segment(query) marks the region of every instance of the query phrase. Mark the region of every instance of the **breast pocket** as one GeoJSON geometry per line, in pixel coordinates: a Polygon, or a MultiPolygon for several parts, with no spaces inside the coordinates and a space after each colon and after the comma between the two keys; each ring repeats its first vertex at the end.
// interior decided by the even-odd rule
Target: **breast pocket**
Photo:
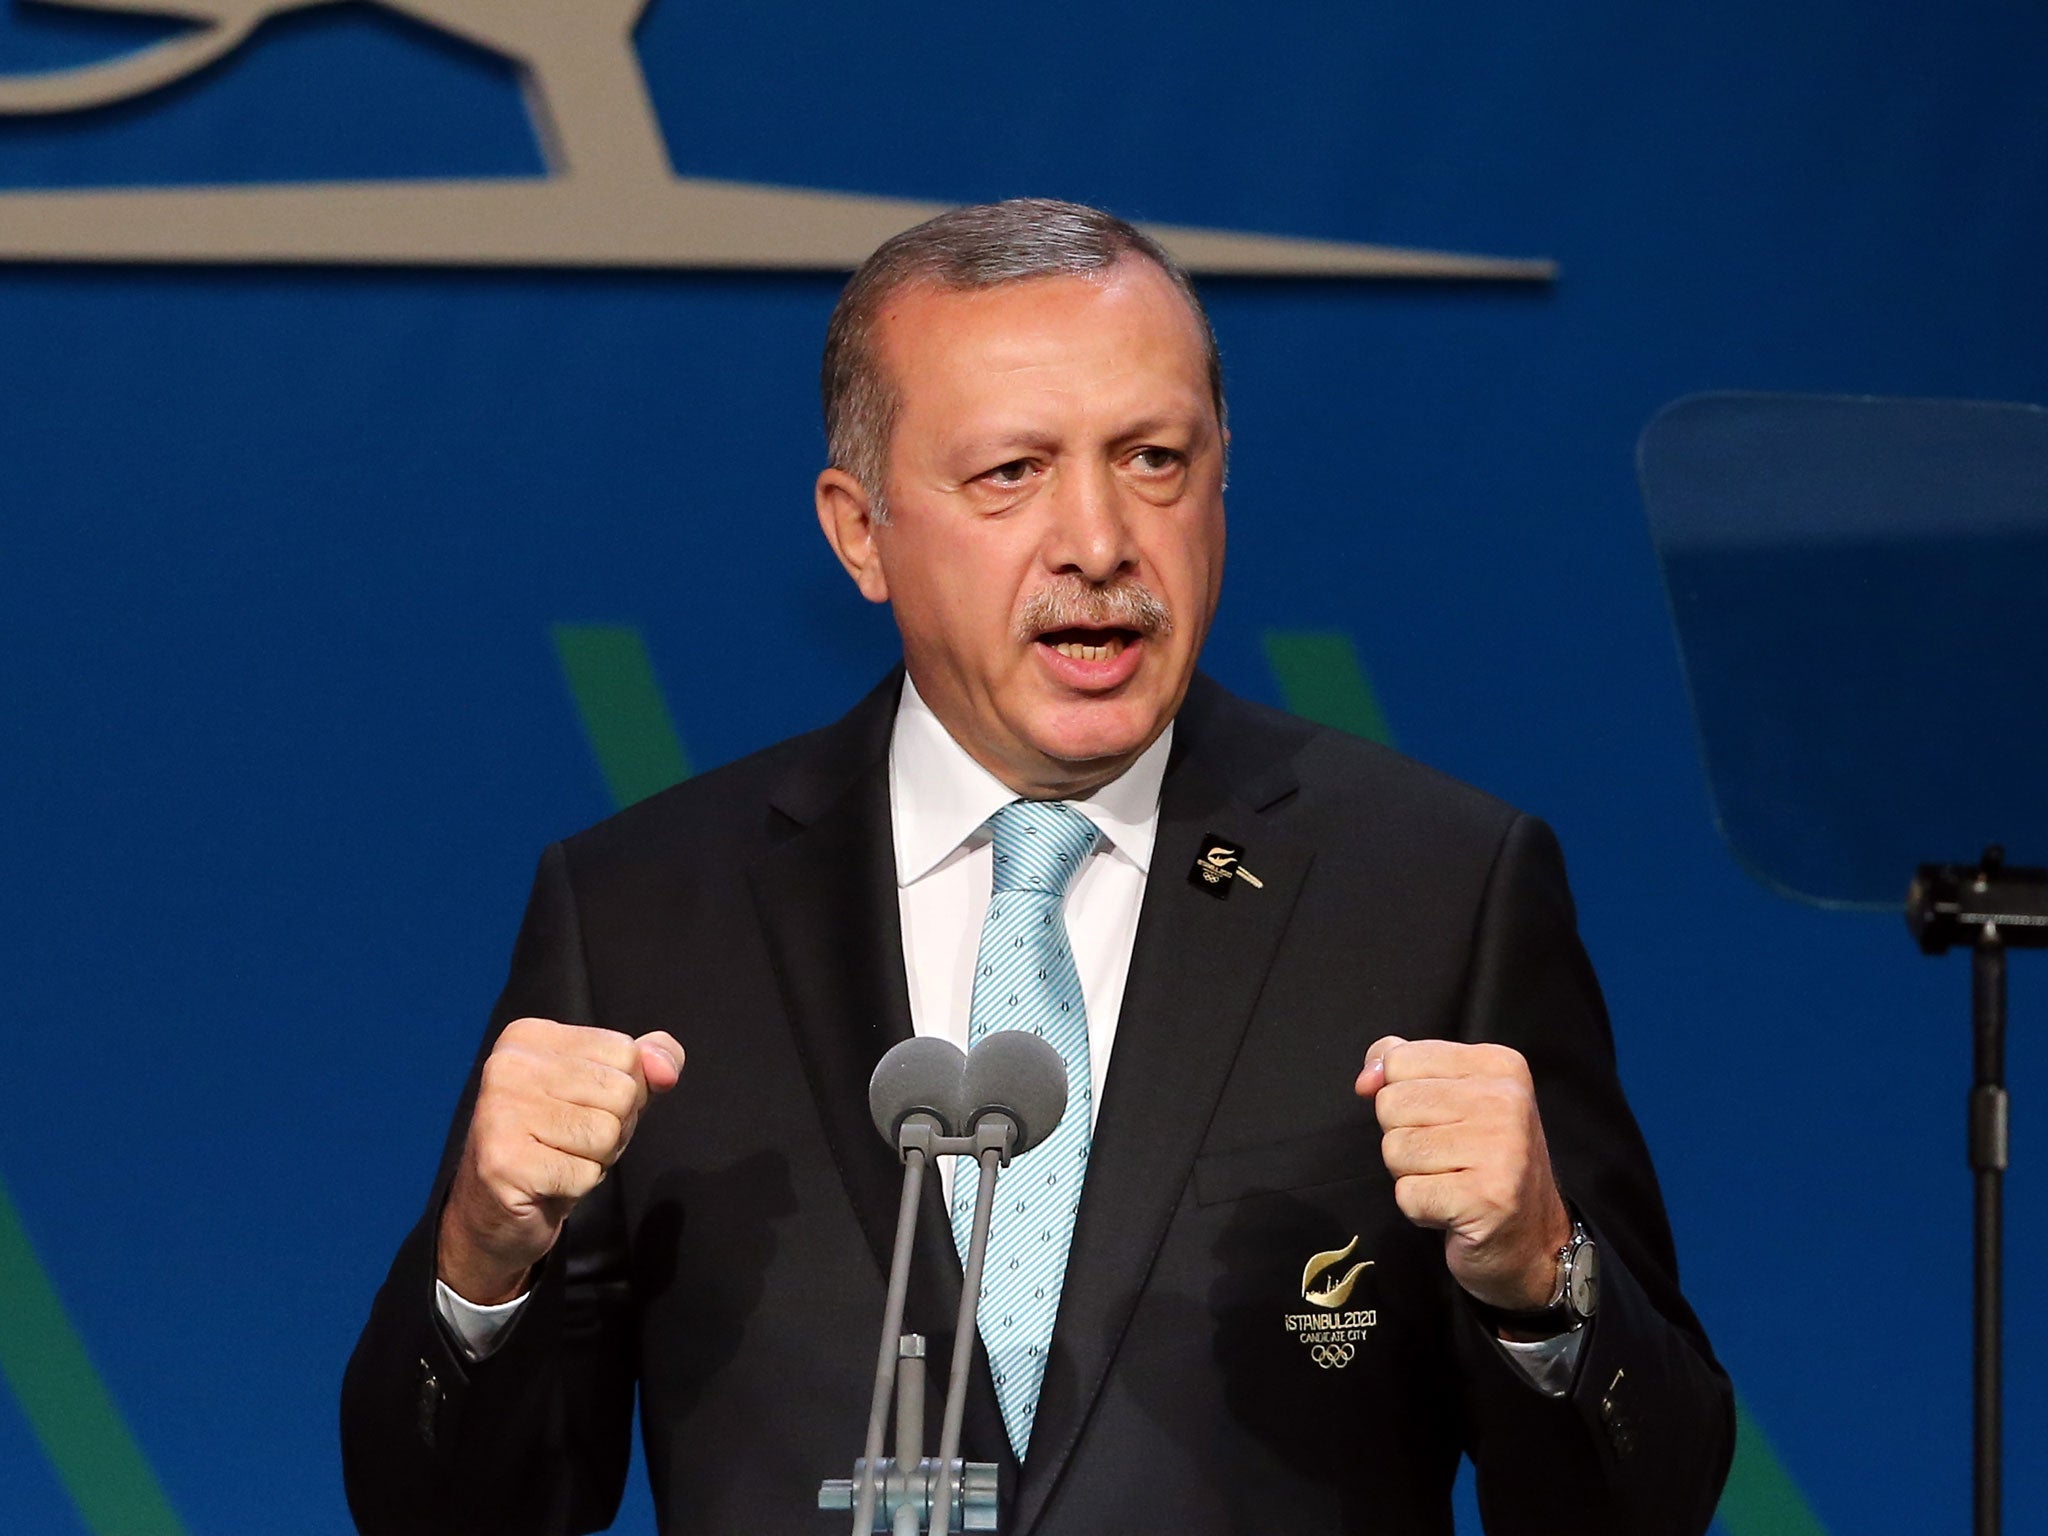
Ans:
{"type": "Polygon", "coordinates": [[[1380,1139],[1377,1124],[1367,1120],[1261,1144],[1214,1151],[1198,1156],[1194,1172],[1194,1194],[1197,1205],[1207,1207],[1259,1195],[1310,1191],[1329,1185],[1361,1179],[1391,1189],[1379,1148],[1380,1139]]]}

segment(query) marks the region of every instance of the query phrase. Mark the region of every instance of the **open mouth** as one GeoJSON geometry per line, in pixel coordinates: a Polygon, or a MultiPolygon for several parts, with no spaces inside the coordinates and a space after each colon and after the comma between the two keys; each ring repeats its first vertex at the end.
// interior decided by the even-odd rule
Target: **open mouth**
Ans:
{"type": "Polygon", "coordinates": [[[1126,629],[1067,628],[1048,632],[1037,636],[1037,643],[1046,646],[1070,660],[1099,662],[1113,660],[1139,638],[1137,631],[1126,629]]]}

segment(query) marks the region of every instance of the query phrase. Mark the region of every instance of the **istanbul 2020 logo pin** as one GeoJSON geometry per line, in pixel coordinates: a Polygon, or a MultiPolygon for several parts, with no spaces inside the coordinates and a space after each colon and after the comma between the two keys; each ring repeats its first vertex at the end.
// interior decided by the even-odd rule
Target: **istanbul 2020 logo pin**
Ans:
{"type": "Polygon", "coordinates": [[[1233,881],[1241,881],[1255,888],[1263,888],[1264,883],[1243,866],[1241,861],[1244,850],[1242,846],[1210,833],[1203,839],[1201,852],[1191,868],[1189,878],[1191,884],[1219,899],[1227,898],[1233,881]]]}
{"type": "Polygon", "coordinates": [[[1322,1369],[1340,1369],[1352,1363],[1377,1321],[1377,1309],[1348,1307],[1363,1273],[1374,1266],[1374,1260],[1360,1260],[1339,1271],[1356,1250],[1359,1240],[1355,1234],[1343,1248],[1315,1253],[1303,1267],[1300,1296],[1314,1311],[1286,1313],[1284,1326],[1306,1348],[1311,1361],[1322,1369]]]}

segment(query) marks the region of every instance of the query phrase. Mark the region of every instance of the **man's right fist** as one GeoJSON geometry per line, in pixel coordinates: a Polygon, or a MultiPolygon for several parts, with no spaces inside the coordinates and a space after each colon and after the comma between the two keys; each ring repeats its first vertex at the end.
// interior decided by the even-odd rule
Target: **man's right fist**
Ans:
{"type": "Polygon", "coordinates": [[[439,1226],[438,1277],[463,1298],[480,1306],[507,1302],[525,1291],[530,1270],[552,1247],[575,1204],[600,1182],[625,1148],[651,1095],[668,1091],[679,1079],[685,1053],[669,1033],[654,1032],[635,1039],[613,1031],[523,1017],[506,1026],[485,1062],[468,1135],[439,1226]]]}

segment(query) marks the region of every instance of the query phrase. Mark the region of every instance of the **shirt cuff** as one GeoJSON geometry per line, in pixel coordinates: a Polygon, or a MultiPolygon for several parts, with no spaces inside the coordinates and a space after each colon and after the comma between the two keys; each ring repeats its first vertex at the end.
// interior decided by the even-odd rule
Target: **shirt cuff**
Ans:
{"type": "Polygon", "coordinates": [[[1531,1385],[1548,1396],[1561,1397],[1569,1393],[1587,1331],[1583,1321],[1564,1333],[1549,1339],[1527,1342],[1496,1339],[1496,1344],[1531,1385]]]}
{"type": "Polygon", "coordinates": [[[523,1310],[530,1296],[529,1292],[497,1305],[481,1305],[470,1302],[455,1292],[444,1281],[436,1280],[437,1311],[470,1362],[485,1359],[498,1348],[523,1310]]]}

